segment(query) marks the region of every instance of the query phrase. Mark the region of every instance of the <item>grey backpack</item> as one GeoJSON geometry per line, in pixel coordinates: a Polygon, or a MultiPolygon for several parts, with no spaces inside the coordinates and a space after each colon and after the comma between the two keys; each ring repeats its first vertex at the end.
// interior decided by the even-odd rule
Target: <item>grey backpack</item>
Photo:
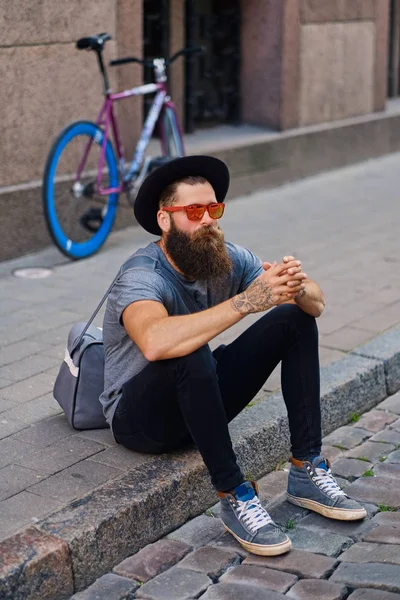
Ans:
{"type": "Polygon", "coordinates": [[[128,270],[133,268],[145,266],[154,268],[155,259],[142,255],[135,255],[123,265],[91,317],[87,323],[77,323],[71,328],[68,338],[65,356],[54,385],[53,395],[64,411],[68,421],[72,427],[79,430],[103,428],[108,427],[99,398],[104,388],[104,351],[102,330],[91,324],[120,276],[128,270]]]}

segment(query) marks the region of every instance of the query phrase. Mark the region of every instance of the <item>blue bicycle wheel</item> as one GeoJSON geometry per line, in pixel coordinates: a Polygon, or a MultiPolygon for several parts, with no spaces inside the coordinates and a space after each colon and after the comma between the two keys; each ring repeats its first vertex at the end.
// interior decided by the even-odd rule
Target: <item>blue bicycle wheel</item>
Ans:
{"type": "MultiPolygon", "coordinates": [[[[45,168],[43,184],[43,207],[48,230],[56,246],[68,257],[74,259],[84,258],[96,253],[105,241],[113,226],[118,202],[118,193],[112,193],[107,196],[98,194],[95,189],[99,160],[104,134],[102,130],[92,122],[78,121],[69,125],[59,134],[50,151],[45,168]],[[78,169],[90,141],[90,147],[80,180],[75,181],[78,169]]],[[[117,163],[111,142],[107,140],[104,167],[102,171],[101,188],[117,188],[119,179],[117,163]]]]}

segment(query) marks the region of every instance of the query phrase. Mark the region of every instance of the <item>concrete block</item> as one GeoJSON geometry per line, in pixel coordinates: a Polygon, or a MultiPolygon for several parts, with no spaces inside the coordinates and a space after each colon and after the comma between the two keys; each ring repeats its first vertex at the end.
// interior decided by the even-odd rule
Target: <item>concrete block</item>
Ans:
{"type": "MultiPolygon", "coordinates": [[[[370,357],[378,360],[382,360],[384,364],[387,388],[388,394],[394,394],[400,387],[400,327],[396,327],[391,330],[375,338],[370,342],[353,350],[353,353],[362,356],[370,357]]],[[[398,307],[396,306],[398,315],[398,307]]]]}
{"type": "Polygon", "coordinates": [[[221,536],[211,543],[211,545],[224,550],[236,552],[239,556],[245,557],[250,555],[236,540],[230,533],[226,531],[221,536]]]}
{"type": "Polygon", "coordinates": [[[285,497],[284,497],[272,503],[267,505],[267,509],[276,524],[282,528],[288,528],[288,522],[296,524],[309,514],[309,510],[300,507],[287,502],[285,497]]]}
{"type": "Polygon", "coordinates": [[[312,551],[318,554],[323,554],[327,556],[334,557],[338,556],[341,552],[353,543],[352,539],[349,537],[337,534],[332,534],[325,531],[309,530],[301,526],[297,526],[294,530],[287,532],[295,549],[312,551]]]}
{"type": "Polygon", "coordinates": [[[372,589],[365,589],[361,588],[354,591],[348,598],[352,600],[398,600],[398,594],[387,592],[380,590],[379,591],[372,589]]]}
{"type": "Polygon", "coordinates": [[[12,383],[13,382],[9,380],[4,378],[0,378],[0,391],[3,387],[4,388],[11,385],[12,383]]]}
{"type": "Polygon", "coordinates": [[[110,600],[111,598],[114,600],[124,600],[131,597],[138,588],[139,584],[131,579],[117,575],[112,573],[108,573],[101,577],[85,590],[73,595],[70,600],[110,600]]]}
{"type": "MultiPolygon", "coordinates": [[[[299,525],[299,527],[321,533],[327,532],[340,535],[355,540],[359,539],[361,535],[373,528],[375,525],[369,517],[358,521],[342,521],[326,518],[316,513],[311,513],[303,519],[299,525]]],[[[376,513],[377,509],[372,510],[372,514],[376,513]]]]}
{"type": "Polygon", "coordinates": [[[95,454],[103,450],[103,446],[94,442],[87,440],[70,437],[48,447],[33,451],[22,458],[17,459],[19,465],[32,469],[39,469],[42,473],[53,474],[81,461],[86,458],[95,454]]]}
{"type": "Polygon", "coordinates": [[[378,463],[374,468],[374,474],[383,476],[385,478],[398,480],[400,473],[400,464],[386,462],[378,463]]]}
{"type": "Polygon", "coordinates": [[[393,481],[389,487],[388,485],[388,479],[381,476],[375,476],[373,477],[363,477],[359,479],[345,488],[344,489],[345,493],[354,499],[377,504],[384,504],[391,507],[400,508],[400,485],[394,485],[393,481]]]}
{"type": "Polygon", "coordinates": [[[389,397],[381,403],[375,407],[377,410],[381,410],[388,411],[395,414],[400,415],[400,392],[397,393],[389,397]]]}
{"type": "MultiPolygon", "coordinates": [[[[218,584],[210,586],[202,597],[202,600],[243,600],[244,587],[240,584],[226,583],[218,583],[218,584]]],[[[256,586],[246,585],[245,588],[245,592],[251,600],[284,600],[288,597],[280,593],[256,586]]]]}
{"type": "Polygon", "coordinates": [[[372,562],[377,563],[381,563],[396,564],[400,566],[400,545],[396,545],[392,544],[359,542],[355,544],[338,557],[338,560],[345,562],[368,563],[372,562]]]}
{"type": "Polygon", "coordinates": [[[397,419],[397,415],[386,411],[380,410],[372,410],[363,414],[359,420],[353,425],[356,427],[360,427],[367,430],[374,432],[378,432],[382,430],[385,426],[391,423],[397,419]]]}
{"type": "Polygon", "coordinates": [[[59,360],[38,354],[37,355],[29,356],[6,365],[0,367],[0,375],[5,378],[13,382],[17,382],[42,372],[59,363],[59,360]]]}
{"type": "Polygon", "coordinates": [[[260,479],[258,480],[259,496],[262,502],[273,502],[286,493],[287,489],[288,473],[287,471],[280,470],[269,473],[260,479]]]}
{"type": "Polygon", "coordinates": [[[397,565],[393,565],[378,563],[359,564],[353,563],[341,563],[331,577],[329,581],[342,583],[352,588],[363,587],[373,588],[378,590],[397,591],[400,589],[400,570],[397,565]]]}
{"type": "MultiPolygon", "coordinates": [[[[115,445],[111,446],[98,453],[91,460],[123,470],[131,470],[135,468],[139,465],[150,460],[154,457],[154,455],[139,453],[128,449],[120,445],[115,445]]],[[[89,441],[89,438],[81,436],[76,436],[74,437],[89,441]]]]}
{"type": "Polygon", "coordinates": [[[30,484],[28,491],[46,498],[53,498],[64,504],[76,498],[80,498],[100,485],[122,474],[121,470],[89,460],[83,460],[60,472],[34,484],[30,484]]]}
{"type": "Polygon", "coordinates": [[[237,565],[242,561],[237,552],[224,550],[220,548],[210,546],[206,546],[198,549],[184,558],[179,564],[179,568],[187,569],[203,573],[208,576],[211,580],[215,582],[229,569],[237,565]]]}
{"type": "Polygon", "coordinates": [[[12,400],[15,404],[23,403],[51,392],[54,386],[55,378],[45,373],[40,373],[23,381],[9,385],[9,387],[1,390],[1,397],[2,397],[8,400],[12,400]]]}
{"type": "MultiPolygon", "coordinates": [[[[31,356],[36,354],[49,347],[48,345],[30,340],[24,340],[23,342],[19,342],[0,349],[0,364],[1,366],[9,364],[20,360],[28,356],[31,356]]],[[[2,304],[3,306],[3,299],[2,304]]]]}
{"type": "Polygon", "coordinates": [[[43,517],[58,509],[61,503],[49,498],[43,498],[25,491],[20,492],[20,493],[0,502],[0,541],[19,531],[24,527],[32,525],[37,523],[38,519],[43,517]]]}
{"type": "Polygon", "coordinates": [[[349,351],[361,344],[369,340],[373,337],[373,333],[369,331],[356,328],[354,327],[344,326],[329,334],[324,336],[323,340],[323,344],[330,348],[331,348],[343,351],[349,351]]]}
{"type": "MultiPolygon", "coordinates": [[[[98,430],[89,430],[81,431],[74,434],[78,437],[82,437],[82,438],[91,440],[101,444],[106,447],[110,447],[115,445],[116,443],[112,433],[110,429],[100,429],[98,430]]],[[[64,418],[64,419],[67,424],[65,417],[64,418]]]]}
{"type": "Polygon", "coordinates": [[[396,445],[395,446],[400,445],[400,432],[393,429],[386,429],[379,432],[370,438],[370,442],[383,442],[396,445]]]}
{"type": "Polygon", "coordinates": [[[336,559],[302,550],[293,549],[285,554],[274,557],[265,557],[253,555],[249,555],[243,562],[244,565],[249,564],[268,567],[277,570],[292,573],[302,578],[318,579],[327,577],[333,569],[336,563],[336,559]]]}
{"type": "Polygon", "coordinates": [[[121,576],[130,578],[145,583],[175,565],[191,551],[191,547],[184,543],[177,540],[167,539],[164,538],[152,544],[148,545],[134,555],[127,558],[113,568],[113,572],[121,576]]]}
{"type": "Polygon", "coordinates": [[[198,573],[177,567],[173,567],[167,571],[161,574],[141,587],[136,594],[136,598],[144,598],[148,600],[189,600],[192,598],[199,597],[208,587],[211,583],[210,579],[202,573],[198,573]]]}
{"type": "Polygon", "coordinates": [[[332,472],[336,475],[346,478],[351,481],[361,476],[365,471],[374,465],[370,462],[366,462],[363,460],[347,458],[343,458],[336,461],[332,467],[332,472]]]}
{"type": "Polygon", "coordinates": [[[357,446],[363,441],[367,439],[372,435],[369,431],[360,429],[353,426],[344,426],[340,427],[328,435],[324,438],[324,442],[325,442],[339,449],[349,449],[353,448],[357,446]]]}
{"type": "Polygon", "coordinates": [[[376,527],[362,536],[362,540],[368,542],[399,545],[400,543],[400,513],[388,511],[386,512],[378,513],[372,520],[373,523],[377,525],[376,527]]]}
{"type": "Polygon", "coordinates": [[[73,578],[67,543],[50,536],[46,535],[32,527],[0,544],[0,597],[5,600],[61,600],[69,598],[73,591],[73,578]]]}
{"type": "Polygon", "coordinates": [[[0,501],[15,495],[38,482],[45,476],[36,471],[24,468],[17,465],[8,465],[0,470],[0,501]]]}
{"type": "Polygon", "coordinates": [[[391,463],[400,463],[400,452],[399,450],[395,450],[397,451],[391,452],[388,456],[388,462],[391,463]]]}
{"type": "Polygon", "coordinates": [[[263,587],[279,592],[284,593],[297,581],[297,576],[280,571],[250,564],[243,564],[230,570],[221,577],[221,583],[239,583],[242,585],[251,585],[263,587]]]}
{"type": "Polygon", "coordinates": [[[4,439],[0,440],[0,468],[12,463],[17,458],[23,456],[28,452],[32,451],[33,449],[29,444],[25,444],[14,436],[11,436],[4,439]]]}
{"type": "MultiPolygon", "coordinates": [[[[13,436],[14,439],[21,443],[31,446],[32,449],[44,448],[73,435],[73,430],[67,421],[65,416],[63,413],[62,415],[58,415],[34,424],[13,436]]],[[[25,453],[27,453],[28,447],[27,445],[25,453]]]]}
{"type": "Polygon", "coordinates": [[[55,400],[52,393],[51,393],[16,406],[16,407],[2,413],[3,418],[17,421],[25,425],[31,425],[60,414],[62,410],[59,404],[55,400]]]}
{"type": "Polygon", "coordinates": [[[377,462],[381,458],[388,455],[395,448],[392,444],[380,442],[372,442],[368,441],[348,451],[346,455],[351,458],[360,458],[358,457],[366,458],[372,462],[377,462]]]}
{"type": "Polygon", "coordinates": [[[167,536],[167,539],[176,540],[183,542],[196,549],[215,540],[225,532],[221,519],[204,515],[201,515],[191,520],[184,525],[167,536]]]}
{"type": "Polygon", "coordinates": [[[296,600],[319,600],[322,598],[325,600],[342,600],[347,593],[347,589],[344,585],[336,584],[328,581],[307,579],[296,583],[289,591],[287,594],[287,598],[292,598],[296,600]]]}

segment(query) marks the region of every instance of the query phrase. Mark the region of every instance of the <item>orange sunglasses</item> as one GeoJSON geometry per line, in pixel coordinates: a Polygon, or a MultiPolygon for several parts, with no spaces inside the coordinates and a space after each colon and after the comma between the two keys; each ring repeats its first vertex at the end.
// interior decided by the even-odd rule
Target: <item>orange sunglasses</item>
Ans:
{"type": "Polygon", "coordinates": [[[195,204],[186,206],[166,207],[161,209],[168,212],[175,212],[185,210],[187,218],[192,221],[198,221],[202,219],[204,215],[206,210],[207,210],[210,217],[214,219],[218,219],[222,217],[224,212],[225,204],[223,203],[213,203],[211,204],[207,205],[195,204]]]}

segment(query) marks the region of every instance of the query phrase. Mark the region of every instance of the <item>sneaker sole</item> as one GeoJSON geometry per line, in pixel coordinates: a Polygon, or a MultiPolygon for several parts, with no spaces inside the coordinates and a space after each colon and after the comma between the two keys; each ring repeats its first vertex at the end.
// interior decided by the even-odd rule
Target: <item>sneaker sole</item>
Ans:
{"type": "Polygon", "coordinates": [[[356,509],[344,509],[332,507],[328,507],[324,505],[312,500],[295,497],[287,493],[287,500],[293,504],[316,512],[326,517],[338,520],[347,521],[359,520],[364,518],[368,515],[364,508],[356,509]]]}
{"type": "Polygon", "coordinates": [[[242,547],[250,553],[262,556],[274,556],[286,553],[292,548],[292,544],[289,538],[285,541],[279,544],[271,545],[264,545],[256,544],[243,540],[240,538],[224,524],[225,529],[237,540],[242,547]]]}

